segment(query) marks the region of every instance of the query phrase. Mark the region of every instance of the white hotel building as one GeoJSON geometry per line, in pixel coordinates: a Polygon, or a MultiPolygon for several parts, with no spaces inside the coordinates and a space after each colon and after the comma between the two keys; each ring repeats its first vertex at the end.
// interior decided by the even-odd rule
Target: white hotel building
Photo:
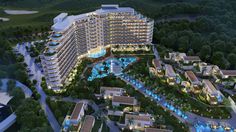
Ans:
{"type": "Polygon", "coordinates": [[[142,45],[151,44],[153,35],[153,31],[154,21],[136,12],[133,8],[127,7],[120,7],[117,5],[102,5],[102,7],[95,11],[83,14],[70,16],[66,13],[62,13],[53,19],[54,24],[51,28],[54,32],[49,36],[51,40],[47,43],[47,47],[41,57],[43,67],[48,86],[50,88],[57,88],[63,86],[67,81],[69,75],[72,70],[80,58],[86,56],[91,56],[93,57],[100,54],[100,53],[105,52],[105,48],[114,45],[142,45]]]}

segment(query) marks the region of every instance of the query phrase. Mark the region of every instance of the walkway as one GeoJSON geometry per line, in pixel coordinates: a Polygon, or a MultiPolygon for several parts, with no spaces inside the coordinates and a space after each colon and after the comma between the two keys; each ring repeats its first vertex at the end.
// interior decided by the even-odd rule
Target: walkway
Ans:
{"type": "Polygon", "coordinates": [[[31,58],[28,52],[27,52],[25,47],[28,46],[30,46],[30,43],[24,43],[20,45],[18,44],[17,43],[16,50],[17,50],[23,55],[25,59],[25,63],[27,64],[29,69],[31,70],[31,74],[33,74],[33,76],[29,79],[33,80],[37,80],[36,88],[38,93],[41,95],[40,102],[41,106],[44,111],[47,118],[51,126],[55,132],[59,132],[61,128],[59,124],[54,115],[49,107],[46,103],[46,98],[47,96],[40,85],[41,83],[41,78],[43,77],[43,73],[42,75],[41,71],[35,63],[33,58],[31,58]]]}
{"type": "MultiPolygon", "coordinates": [[[[174,107],[171,102],[169,103],[164,99],[166,98],[162,96],[158,96],[158,95],[153,93],[152,91],[148,90],[145,88],[143,83],[126,74],[121,74],[123,75],[117,76],[120,78],[128,84],[132,85],[134,88],[144,95],[151,98],[155,101],[156,101],[158,105],[159,105],[165,109],[168,109],[171,113],[173,115],[182,122],[185,123],[191,124],[195,124],[199,121],[202,122],[207,123],[210,121],[212,121],[218,123],[224,122],[228,124],[230,124],[231,127],[236,128],[236,114],[233,112],[231,112],[232,117],[229,119],[212,119],[204,117],[202,117],[193,113],[187,112],[186,113],[181,111],[180,109],[174,107]]],[[[191,131],[196,131],[196,130],[193,126],[189,126],[191,131]]]]}

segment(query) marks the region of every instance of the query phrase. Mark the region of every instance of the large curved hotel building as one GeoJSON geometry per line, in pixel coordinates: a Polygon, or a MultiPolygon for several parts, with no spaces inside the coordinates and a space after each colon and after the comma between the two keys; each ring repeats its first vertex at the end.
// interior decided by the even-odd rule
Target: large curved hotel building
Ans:
{"type": "Polygon", "coordinates": [[[54,25],[50,28],[54,31],[50,36],[50,40],[47,44],[47,46],[41,58],[45,76],[49,88],[57,88],[63,86],[67,81],[68,76],[71,71],[81,57],[86,56],[92,56],[97,52],[104,51],[105,48],[114,45],[142,45],[151,44],[152,41],[154,21],[136,12],[133,8],[125,7],[120,7],[117,5],[102,5],[102,7],[96,11],[78,15],[74,15],[70,16],[66,13],[62,13],[57,16],[53,19],[54,25]]]}

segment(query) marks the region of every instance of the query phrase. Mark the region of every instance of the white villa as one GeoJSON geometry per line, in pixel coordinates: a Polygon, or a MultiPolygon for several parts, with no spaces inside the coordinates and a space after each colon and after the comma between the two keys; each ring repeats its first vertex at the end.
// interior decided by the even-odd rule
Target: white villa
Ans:
{"type": "Polygon", "coordinates": [[[220,103],[218,102],[222,102],[222,98],[221,93],[217,90],[216,89],[212,83],[208,80],[204,79],[202,82],[204,87],[203,90],[203,91],[206,95],[207,97],[207,101],[208,99],[209,103],[214,105],[220,103]]]}
{"type": "Polygon", "coordinates": [[[127,114],[125,116],[125,125],[129,127],[129,129],[135,129],[144,130],[144,128],[153,126],[153,124],[155,121],[151,115],[149,114],[141,114],[137,115],[127,114]]]}
{"type": "Polygon", "coordinates": [[[113,96],[122,96],[125,91],[123,88],[113,87],[100,87],[100,91],[101,95],[105,98],[103,99],[108,99],[106,98],[111,99],[112,99],[113,96]]]}
{"type": "Polygon", "coordinates": [[[167,81],[170,85],[174,85],[176,81],[175,78],[176,80],[176,74],[172,66],[168,64],[166,64],[165,67],[165,76],[167,77],[167,81]]]}

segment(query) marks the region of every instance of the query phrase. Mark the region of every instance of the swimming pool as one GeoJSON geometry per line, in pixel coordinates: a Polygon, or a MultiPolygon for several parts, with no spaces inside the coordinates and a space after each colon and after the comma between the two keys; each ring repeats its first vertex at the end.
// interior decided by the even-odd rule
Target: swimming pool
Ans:
{"type": "Polygon", "coordinates": [[[130,64],[136,61],[137,60],[136,57],[121,57],[117,58],[110,58],[94,65],[92,69],[91,74],[88,78],[88,79],[86,80],[91,81],[97,78],[103,78],[109,75],[110,74],[115,74],[117,75],[122,74],[122,70],[123,70],[130,64]]]}

